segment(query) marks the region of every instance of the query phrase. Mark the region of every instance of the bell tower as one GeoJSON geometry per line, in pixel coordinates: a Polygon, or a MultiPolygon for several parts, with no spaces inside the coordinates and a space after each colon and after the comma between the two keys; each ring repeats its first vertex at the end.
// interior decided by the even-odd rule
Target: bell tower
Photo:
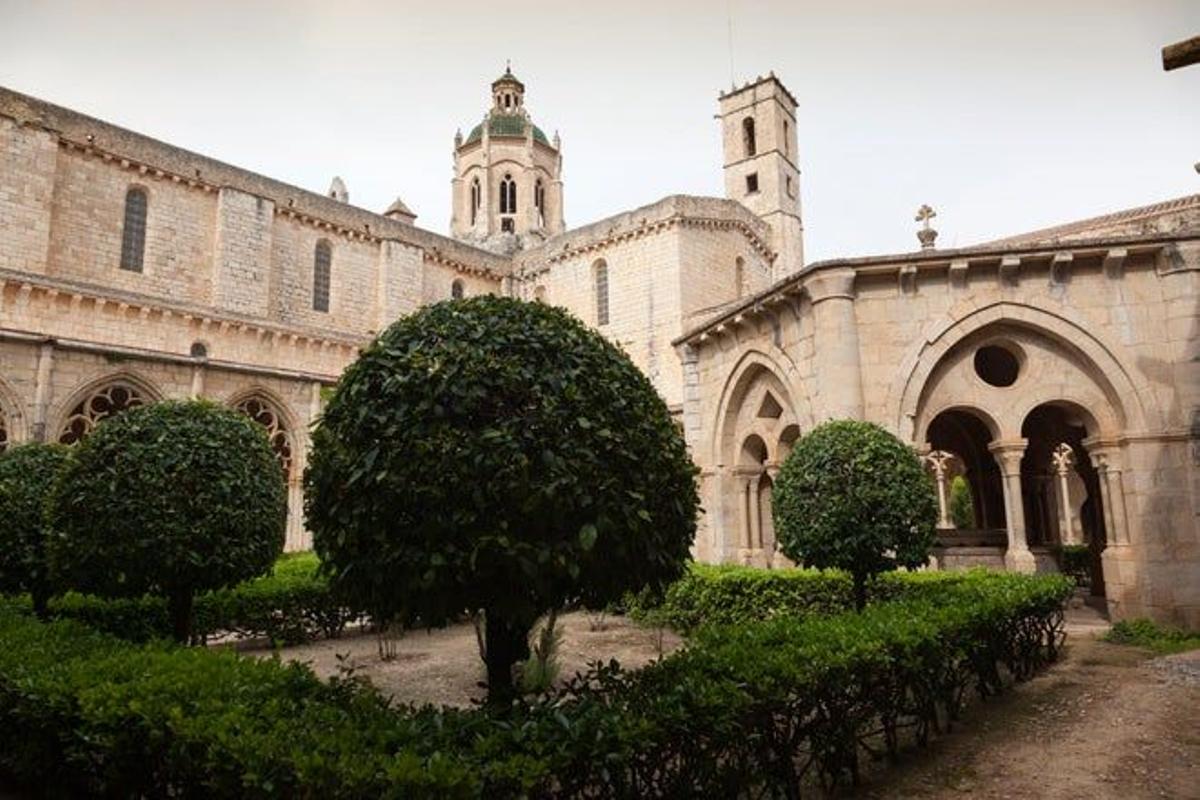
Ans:
{"type": "Polygon", "coordinates": [[[564,230],[563,211],[561,140],[556,133],[552,142],[533,121],[525,107],[525,86],[507,67],[505,73],[491,83],[491,106],[481,122],[464,138],[460,132],[455,136],[451,231],[454,237],[498,252],[507,253],[533,246],[564,230]]]}
{"type": "Polygon", "coordinates": [[[775,75],[771,73],[718,96],[722,131],[726,196],[741,203],[771,226],[774,248],[778,254],[774,278],[779,279],[803,267],[803,228],[801,220],[796,124],[796,100],[775,75]]]}

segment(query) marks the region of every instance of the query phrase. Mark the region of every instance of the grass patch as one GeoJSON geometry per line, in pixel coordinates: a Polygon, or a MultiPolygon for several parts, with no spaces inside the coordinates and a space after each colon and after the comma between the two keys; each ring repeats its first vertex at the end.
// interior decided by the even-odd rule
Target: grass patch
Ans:
{"type": "Polygon", "coordinates": [[[1169,654],[1183,652],[1200,648],[1200,633],[1190,633],[1178,628],[1160,625],[1149,619],[1140,618],[1117,622],[1103,638],[1107,642],[1146,648],[1158,654],[1169,654]]]}

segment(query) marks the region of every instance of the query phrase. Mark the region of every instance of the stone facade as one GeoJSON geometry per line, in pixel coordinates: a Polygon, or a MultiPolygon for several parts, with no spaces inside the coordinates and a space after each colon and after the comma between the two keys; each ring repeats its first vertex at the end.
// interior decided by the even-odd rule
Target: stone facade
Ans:
{"type": "Polygon", "coordinates": [[[977,524],[964,532],[945,525],[937,558],[944,568],[996,563],[1022,571],[1053,569],[1053,547],[1086,541],[1096,558],[1094,586],[1115,616],[1149,615],[1200,627],[1200,195],[979,247],[816,263],[693,329],[675,342],[685,358],[685,433],[702,474],[704,515],[696,547],[701,559],[767,564],[777,561],[770,519],[770,486],[793,441],[824,419],[851,417],[876,422],[923,452],[954,456],[971,485],[977,524]]]}
{"type": "Polygon", "coordinates": [[[1060,542],[1087,542],[1095,554],[1097,586],[1116,615],[1150,614],[1200,625],[1200,314],[1200,195],[959,250],[939,250],[803,265],[795,99],[773,75],[721,95],[719,103],[727,199],[676,196],[572,230],[564,229],[561,141],[538,130],[524,108],[525,86],[508,71],[491,86],[492,107],[478,128],[455,138],[451,238],[423,230],[400,199],[380,214],[353,206],[341,178],[322,195],[210,159],[18,93],[0,89],[0,447],[26,440],[76,441],[107,415],[154,399],[206,396],[247,413],[268,429],[290,487],[289,550],[310,545],[301,518],[300,480],[323,393],[379,330],[422,305],[453,297],[498,293],[563,306],[626,350],[678,415],[702,474],[704,509],[695,555],[706,560],[776,564],[769,496],[775,472],[798,437],[825,418],[850,417],[876,421],[927,454],[944,480],[959,474],[969,481],[977,523],[970,531],[943,527],[937,561],[945,569],[983,563],[1024,570],[1054,568],[1049,548],[1060,542]]]}

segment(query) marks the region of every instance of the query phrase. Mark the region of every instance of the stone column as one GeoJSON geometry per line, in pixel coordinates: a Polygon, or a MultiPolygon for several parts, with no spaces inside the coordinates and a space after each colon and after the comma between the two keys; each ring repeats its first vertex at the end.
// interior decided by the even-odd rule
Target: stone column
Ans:
{"type": "Polygon", "coordinates": [[[191,390],[191,396],[194,398],[201,398],[204,393],[205,377],[204,360],[197,360],[193,365],[192,371],[191,390]]]}
{"type": "Polygon", "coordinates": [[[815,370],[818,386],[817,413],[825,419],[863,419],[863,395],[857,322],[854,304],[854,269],[819,271],[806,281],[805,288],[812,303],[814,324],[815,370]]]}
{"type": "Polygon", "coordinates": [[[1075,544],[1069,485],[1069,477],[1070,469],[1073,464],[1073,450],[1069,444],[1063,442],[1052,452],[1052,462],[1058,478],[1058,493],[1060,508],[1059,520],[1060,524],[1060,540],[1063,545],[1071,545],[1075,544]]]}
{"type": "Polygon", "coordinates": [[[738,538],[742,547],[747,550],[751,547],[750,506],[749,486],[750,480],[746,477],[739,477],[739,483],[737,495],[739,499],[739,506],[738,513],[739,519],[738,538]]]}
{"type": "Polygon", "coordinates": [[[930,452],[924,456],[924,460],[932,469],[936,483],[939,512],[939,520],[936,526],[940,529],[952,529],[956,527],[950,517],[948,503],[948,487],[947,474],[949,462],[955,457],[951,453],[939,450],[930,452]]]}
{"type": "Polygon", "coordinates": [[[1026,533],[1021,482],[1021,463],[1028,441],[1022,438],[1009,440],[998,440],[989,444],[989,451],[993,453],[1001,472],[1005,508],[1008,545],[1005,557],[1006,568],[1010,571],[1032,573],[1036,571],[1036,562],[1028,547],[1026,533]]]}
{"type": "Polygon", "coordinates": [[[1097,471],[1100,485],[1107,544],[1109,546],[1126,546],[1130,544],[1124,497],[1120,451],[1117,445],[1096,440],[1085,440],[1084,444],[1097,471]]]}
{"type": "Polygon", "coordinates": [[[54,358],[55,344],[53,339],[48,339],[42,343],[39,350],[35,381],[32,435],[32,440],[38,442],[53,441],[53,434],[47,432],[47,414],[52,392],[51,384],[54,358]]]}
{"type": "Polygon", "coordinates": [[[748,494],[750,513],[749,548],[762,550],[761,514],[759,499],[760,476],[756,475],[749,480],[748,494]]]}

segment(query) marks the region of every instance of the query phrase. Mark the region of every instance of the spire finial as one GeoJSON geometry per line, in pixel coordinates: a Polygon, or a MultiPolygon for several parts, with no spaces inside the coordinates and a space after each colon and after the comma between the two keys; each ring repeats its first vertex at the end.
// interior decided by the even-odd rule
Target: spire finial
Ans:
{"type": "Polygon", "coordinates": [[[511,74],[511,59],[506,59],[506,74],[511,74]]]}
{"type": "Polygon", "coordinates": [[[935,210],[927,204],[922,204],[915,217],[915,221],[922,223],[923,227],[918,230],[917,235],[923,249],[932,249],[935,245],[934,243],[937,236],[937,231],[931,228],[930,220],[938,215],[935,210]]]}

